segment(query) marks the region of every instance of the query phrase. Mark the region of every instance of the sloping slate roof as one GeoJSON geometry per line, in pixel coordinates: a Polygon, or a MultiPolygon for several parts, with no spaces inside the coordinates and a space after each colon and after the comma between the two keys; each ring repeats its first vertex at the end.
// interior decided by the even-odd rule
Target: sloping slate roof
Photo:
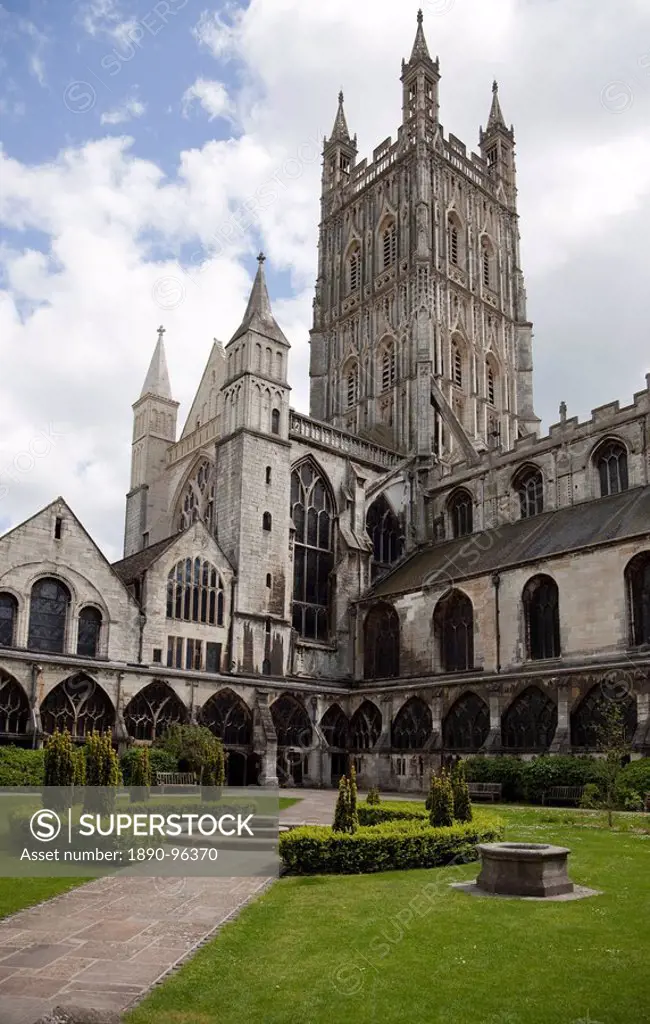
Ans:
{"type": "Polygon", "coordinates": [[[448,582],[492,572],[515,564],[535,561],[593,545],[650,533],[650,486],[630,490],[607,498],[589,501],[519,521],[506,523],[499,527],[459,539],[431,546],[418,552],[378,583],[371,596],[381,596],[420,589],[425,583],[448,582]]]}
{"type": "Polygon", "coordinates": [[[150,546],[135,554],[113,564],[112,568],[126,585],[139,578],[177,538],[178,534],[175,534],[150,546]]]}

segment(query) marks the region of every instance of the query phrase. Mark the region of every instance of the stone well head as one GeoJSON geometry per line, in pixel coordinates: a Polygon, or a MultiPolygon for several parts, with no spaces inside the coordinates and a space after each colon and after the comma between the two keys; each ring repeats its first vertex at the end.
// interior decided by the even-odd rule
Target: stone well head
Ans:
{"type": "Polygon", "coordinates": [[[573,893],[574,887],[568,876],[568,861],[569,849],[548,844],[506,842],[477,845],[482,863],[476,885],[487,893],[518,896],[549,897],[573,893]]]}

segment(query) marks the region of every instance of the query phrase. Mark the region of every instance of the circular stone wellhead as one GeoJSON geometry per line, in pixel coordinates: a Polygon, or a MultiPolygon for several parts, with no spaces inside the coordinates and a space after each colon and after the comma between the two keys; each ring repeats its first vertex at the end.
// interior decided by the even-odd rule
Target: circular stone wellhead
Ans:
{"type": "Polygon", "coordinates": [[[531,896],[541,898],[573,893],[574,885],[568,877],[568,859],[570,849],[547,844],[519,843],[501,843],[479,844],[477,848],[481,856],[481,869],[476,885],[485,892],[504,895],[531,896]]]}

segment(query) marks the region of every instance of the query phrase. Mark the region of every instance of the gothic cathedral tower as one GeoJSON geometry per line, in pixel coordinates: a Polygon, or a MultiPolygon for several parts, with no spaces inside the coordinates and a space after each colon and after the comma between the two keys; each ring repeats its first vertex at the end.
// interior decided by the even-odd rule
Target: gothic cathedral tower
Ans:
{"type": "Polygon", "coordinates": [[[408,454],[457,461],[494,446],[511,447],[517,437],[540,431],[532,400],[532,326],[527,320],[523,276],[520,268],[513,130],[505,127],[495,83],[487,130],[480,132],[481,155],[470,153],[453,134],[445,138],[439,119],[439,61],[430,56],[419,11],[416,37],[409,61],[402,64],[403,115],[396,142],[388,138],[374,150],[372,162],[357,162],[356,137],[350,138],[341,95],[333,130],[324,145],[319,256],[310,357],[310,415],[408,454]]]}

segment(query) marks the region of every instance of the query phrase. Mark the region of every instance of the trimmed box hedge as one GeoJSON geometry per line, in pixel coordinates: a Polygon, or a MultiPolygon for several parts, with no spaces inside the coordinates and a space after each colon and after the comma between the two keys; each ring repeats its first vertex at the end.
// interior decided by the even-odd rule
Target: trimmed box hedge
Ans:
{"type": "Polygon", "coordinates": [[[297,874],[355,874],[418,868],[429,868],[477,860],[477,843],[498,841],[502,837],[503,827],[501,821],[495,818],[480,818],[475,822],[442,828],[431,827],[425,821],[407,820],[386,822],[373,826],[360,827],[354,834],[336,833],[329,826],[303,826],[281,834],[279,846],[281,858],[286,868],[297,874]]]}
{"type": "Polygon", "coordinates": [[[0,786],[42,786],[44,782],[44,751],[40,749],[32,749],[22,748],[11,745],[0,747],[0,786]]]}
{"type": "Polygon", "coordinates": [[[386,801],[376,805],[363,802],[358,804],[358,817],[360,826],[373,826],[385,822],[411,820],[429,820],[429,814],[423,802],[399,801],[386,801]]]}

